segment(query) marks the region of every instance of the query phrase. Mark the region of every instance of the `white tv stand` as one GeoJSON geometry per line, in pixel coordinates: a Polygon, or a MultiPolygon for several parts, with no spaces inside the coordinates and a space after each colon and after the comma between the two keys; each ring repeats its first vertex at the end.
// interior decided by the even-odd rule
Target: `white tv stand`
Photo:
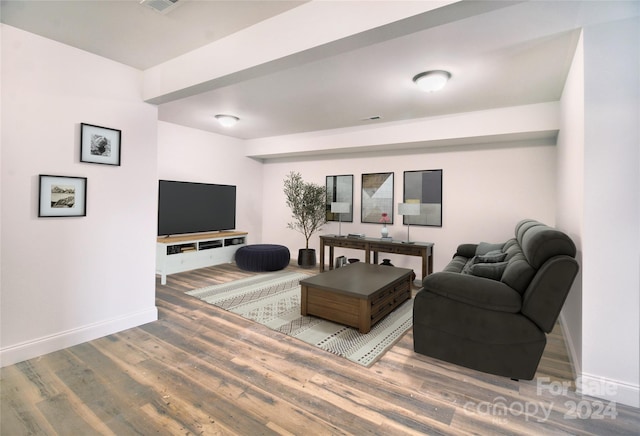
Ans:
{"type": "Polygon", "coordinates": [[[163,237],[157,237],[156,262],[156,273],[161,275],[161,284],[166,285],[166,275],[220,264],[232,262],[236,251],[247,242],[247,232],[220,232],[163,237]]]}

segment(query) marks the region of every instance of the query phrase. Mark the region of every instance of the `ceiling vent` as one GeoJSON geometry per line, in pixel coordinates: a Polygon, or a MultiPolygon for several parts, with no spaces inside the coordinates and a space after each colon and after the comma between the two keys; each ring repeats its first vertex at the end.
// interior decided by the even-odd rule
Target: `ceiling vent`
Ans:
{"type": "Polygon", "coordinates": [[[165,14],[172,10],[176,7],[179,0],[141,0],[140,4],[148,7],[158,12],[165,14]]]}

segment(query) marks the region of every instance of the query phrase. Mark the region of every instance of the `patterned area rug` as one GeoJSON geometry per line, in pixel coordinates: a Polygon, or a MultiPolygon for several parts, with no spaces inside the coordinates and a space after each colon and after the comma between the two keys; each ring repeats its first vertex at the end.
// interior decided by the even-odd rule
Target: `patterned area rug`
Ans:
{"type": "Polygon", "coordinates": [[[376,362],[412,326],[413,298],[407,301],[373,327],[369,333],[362,334],[356,329],[311,316],[300,316],[301,291],[299,281],[310,276],[305,274],[287,271],[264,273],[223,284],[210,286],[187,292],[187,294],[261,324],[367,367],[376,362]]]}

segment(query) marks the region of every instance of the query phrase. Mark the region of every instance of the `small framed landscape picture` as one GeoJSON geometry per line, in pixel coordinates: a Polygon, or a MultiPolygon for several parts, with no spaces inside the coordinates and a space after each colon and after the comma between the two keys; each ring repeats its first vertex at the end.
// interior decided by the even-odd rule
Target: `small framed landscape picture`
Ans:
{"type": "Polygon", "coordinates": [[[61,217],[86,216],[87,177],[72,177],[45,175],[39,175],[39,200],[38,217],[61,217]]]}
{"type": "Polygon", "coordinates": [[[80,161],[101,164],[120,166],[121,142],[121,131],[116,129],[107,128],[84,123],[81,123],[81,146],[80,161]]]}

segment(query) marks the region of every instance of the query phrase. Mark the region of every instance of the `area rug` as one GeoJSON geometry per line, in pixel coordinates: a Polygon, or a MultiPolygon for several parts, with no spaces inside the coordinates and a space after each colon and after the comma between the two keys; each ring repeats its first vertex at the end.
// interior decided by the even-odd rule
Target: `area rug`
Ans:
{"type": "Polygon", "coordinates": [[[375,362],[412,327],[413,299],[408,300],[373,327],[369,333],[362,334],[356,329],[311,316],[300,316],[300,303],[301,293],[299,281],[310,276],[306,274],[287,271],[264,273],[226,283],[188,291],[187,294],[256,322],[364,366],[369,367],[375,362]]]}

